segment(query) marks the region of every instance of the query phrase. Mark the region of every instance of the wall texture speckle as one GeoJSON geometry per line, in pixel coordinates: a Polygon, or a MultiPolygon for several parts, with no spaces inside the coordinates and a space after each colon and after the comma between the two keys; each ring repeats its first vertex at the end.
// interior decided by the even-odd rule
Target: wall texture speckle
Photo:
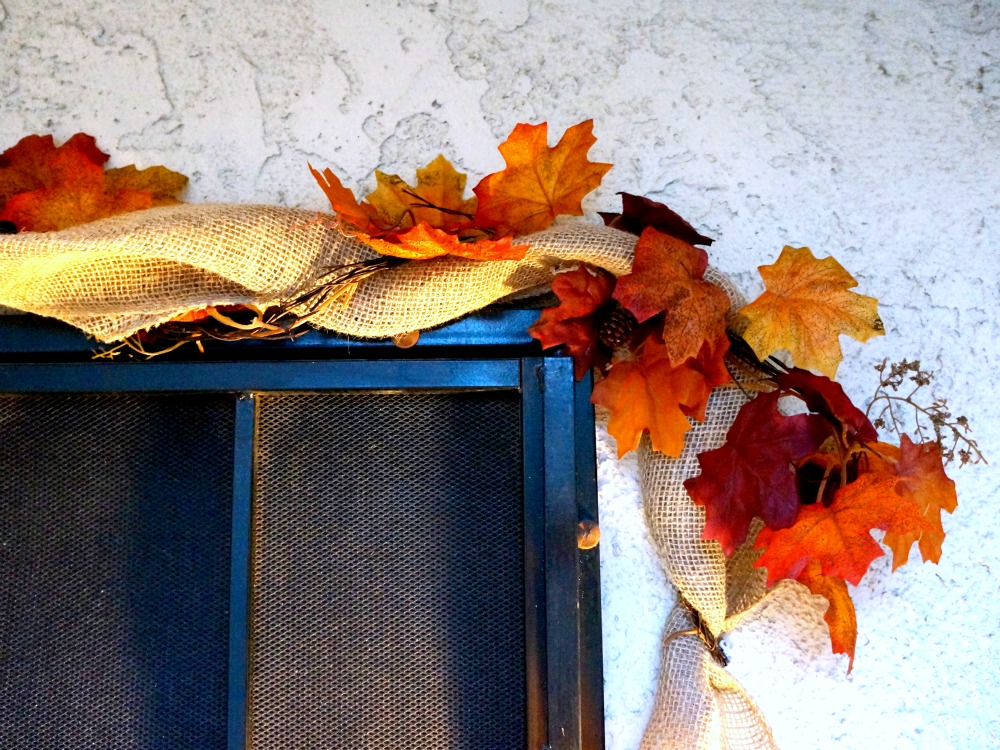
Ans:
{"type": "MultiPolygon", "coordinates": [[[[586,208],[611,209],[620,189],[663,200],[717,240],[710,255],[751,296],[761,289],[754,267],[771,261],[784,244],[803,244],[836,257],[857,276],[863,292],[879,297],[888,335],[863,347],[847,340],[840,379],[860,401],[876,384],[871,365],[883,358],[919,358],[938,374],[937,386],[972,423],[985,454],[1000,462],[998,307],[1000,279],[1000,4],[959,0],[777,0],[767,3],[530,0],[374,2],[319,0],[150,0],[140,6],[97,0],[0,0],[0,148],[30,133],[53,133],[59,141],[80,130],[95,134],[115,166],[164,164],[191,176],[188,201],[267,202],[321,209],[324,202],[305,165],[330,166],[350,184],[371,188],[374,167],[407,177],[441,151],[475,179],[502,166],[496,146],[516,123],[548,120],[553,136],[582,119],[595,118],[595,159],[616,164],[586,208]]],[[[1000,746],[998,604],[997,472],[984,465],[955,472],[961,507],[944,521],[948,536],[941,565],[912,565],[892,575],[883,557],[855,593],[860,633],[855,671],[830,653],[820,602],[794,590],[777,593],[758,618],[726,637],[733,670],[763,708],[784,748],[991,748],[1000,746]]],[[[613,441],[599,431],[608,748],[636,749],[653,697],[661,625],[673,601],[644,530],[633,459],[616,462],[613,441]]]]}

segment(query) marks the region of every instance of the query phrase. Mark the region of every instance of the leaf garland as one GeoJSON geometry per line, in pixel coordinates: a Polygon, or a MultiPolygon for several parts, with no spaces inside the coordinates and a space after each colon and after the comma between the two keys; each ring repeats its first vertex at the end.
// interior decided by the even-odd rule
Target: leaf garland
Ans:
{"type": "MultiPolygon", "coordinates": [[[[756,369],[771,389],[749,399],[737,415],[722,446],[698,455],[701,472],[683,483],[693,501],[705,509],[704,539],[717,541],[727,556],[749,542],[761,552],[755,564],[766,569],[768,586],[791,578],[829,602],[825,616],[834,652],[848,655],[848,673],[853,666],[858,625],[850,592],[884,551],[872,532],[885,531],[882,543],[893,552],[893,570],[906,563],[915,542],[924,561],[939,562],[945,535],[940,513],[957,509],[955,486],[944,467],[956,455],[963,464],[985,461],[962,416],[953,417],[944,398],[922,405],[916,395],[932,378],[916,361],[879,365],[880,382],[868,409],[877,408],[872,421],[833,379],[842,357],[838,336],[847,334],[863,342],[884,332],[875,299],[851,291],[858,283],[833,257],[817,259],[808,248],[785,247],[774,264],[759,267],[766,291],[729,319],[729,300],[722,289],[705,279],[708,239],[662,202],[622,192],[622,212],[600,214],[607,225],[638,236],[632,270],[620,278],[584,264],[556,276],[551,286],[560,304],[544,310],[529,332],[544,348],[563,347],[572,358],[577,380],[594,367],[602,376],[594,387],[592,401],[611,410],[608,427],[622,456],[635,448],[646,433],[656,451],[679,457],[692,420],[703,420],[711,390],[731,381],[726,358],[736,358],[756,369]],[[913,411],[916,441],[904,432],[903,407],[913,411]],[[899,446],[881,440],[878,429],[898,434],[899,446]],[[755,518],[765,525],[753,540],[748,537],[755,518]],[[798,414],[781,408],[787,400],[799,401],[798,414]],[[784,350],[795,366],[771,356],[784,350]]],[[[339,230],[367,244],[382,257],[335,269],[291,300],[265,310],[241,306],[197,309],[124,342],[143,356],[154,356],[190,342],[294,335],[314,311],[349,293],[358,280],[396,265],[452,256],[478,261],[522,259],[528,247],[517,238],[546,228],[560,215],[582,215],[582,199],[599,185],[611,165],[588,160],[594,141],[592,120],[569,127],[555,147],[549,147],[547,125],[517,125],[499,149],[506,168],[483,178],[466,198],[466,178],[441,154],[416,172],[415,184],[376,169],[376,188],[360,202],[332,170],[308,167],[328,199],[339,230]],[[157,353],[145,347],[161,339],[168,346],[157,353]]],[[[79,133],[57,148],[51,136],[28,136],[0,155],[0,227],[4,231],[50,231],[124,212],[175,202],[188,179],[163,167],[103,169],[108,158],[91,136],[79,133]]]]}

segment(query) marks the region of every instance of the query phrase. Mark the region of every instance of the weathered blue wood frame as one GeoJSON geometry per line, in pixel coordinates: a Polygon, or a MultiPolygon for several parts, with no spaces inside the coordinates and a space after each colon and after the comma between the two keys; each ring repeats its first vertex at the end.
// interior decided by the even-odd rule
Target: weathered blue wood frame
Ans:
{"type": "Polygon", "coordinates": [[[524,331],[537,316],[537,310],[507,310],[476,315],[424,335],[416,348],[404,352],[384,343],[360,342],[314,332],[294,341],[215,346],[208,355],[189,361],[113,362],[88,360],[94,344],[73,330],[32,317],[0,318],[0,393],[133,392],[229,392],[236,393],[229,666],[229,750],[246,747],[250,540],[257,391],[513,389],[521,394],[524,444],[525,600],[528,750],[598,750],[604,746],[602,663],[598,550],[577,550],[576,527],[580,519],[597,519],[595,452],[590,377],[575,384],[570,359],[543,356],[524,331]]]}

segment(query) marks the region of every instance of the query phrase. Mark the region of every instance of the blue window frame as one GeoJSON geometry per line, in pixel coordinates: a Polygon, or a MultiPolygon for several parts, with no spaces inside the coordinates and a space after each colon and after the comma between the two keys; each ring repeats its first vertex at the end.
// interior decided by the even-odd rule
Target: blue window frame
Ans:
{"type": "MultiPolygon", "coordinates": [[[[259,395],[285,393],[380,392],[511,393],[519,399],[521,419],[524,531],[525,737],[528,750],[589,750],[604,747],[598,549],[578,550],[576,540],[577,522],[597,518],[595,455],[590,377],[575,383],[569,358],[543,355],[524,331],[537,315],[536,310],[493,310],[423,334],[418,346],[404,351],[383,342],[360,342],[314,331],[294,341],[221,344],[200,355],[192,350],[147,362],[90,360],[93,343],[73,330],[30,316],[0,318],[0,395],[103,393],[152,394],[233,394],[232,476],[227,683],[227,749],[248,748],[248,657],[253,641],[250,612],[252,601],[252,518],[255,494],[254,461],[257,439],[259,395]]],[[[5,659],[4,635],[0,630],[0,660],[5,659]]]]}

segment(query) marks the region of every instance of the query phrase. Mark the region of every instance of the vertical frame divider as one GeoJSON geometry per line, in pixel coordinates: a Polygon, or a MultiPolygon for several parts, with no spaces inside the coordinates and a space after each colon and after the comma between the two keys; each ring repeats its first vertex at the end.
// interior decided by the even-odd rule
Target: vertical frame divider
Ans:
{"type": "MultiPolygon", "coordinates": [[[[581,750],[603,750],[605,743],[602,628],[600,582],[600,544],[592,548],[578,551],[579,568],[578,597],[580,671],[581,750]]],[[[598,522],[598,491],[596,467],[596,438],[594,430],[594,408],[590,400],[593,389],[593,375],[589,373],[574,386],[575,411],[577,512],[580,519],[598,522]]]]}
{"type": "Polygon", "coordinates": [[[250,583],[251,520],[253,493],[253,475],[256,429],[256,400],[253,393],[238,393],[235,404],[235,420],[231,544],[228,683],[228,750],[244,750],[247,746],[248,701],[248,666],[250,583]]]}
{"type": "Polygon", "coordinates": [[[545,451],[545,539],[549,708],[548,722],[549,726],[548,748],[552,750],[578,750],[581,745],[580,665],[579,634],[579,578],[576,530],[578,521],[577,496],[577,447],[575,439],[575,406],[572,358],[550,358],[545,360],[543,375],[545,451]]]}
{"type": "Polygon", "coordinates": [[[547,744],[548,722],[546,628],[545,512],[544,457],[543,381],[545,364],[543,358],[523,358],[521,362],[521,409],[523,444],[524,518],[524,558],[526,666],[526,737],[528,750],[538,750],[547,744]]]}

